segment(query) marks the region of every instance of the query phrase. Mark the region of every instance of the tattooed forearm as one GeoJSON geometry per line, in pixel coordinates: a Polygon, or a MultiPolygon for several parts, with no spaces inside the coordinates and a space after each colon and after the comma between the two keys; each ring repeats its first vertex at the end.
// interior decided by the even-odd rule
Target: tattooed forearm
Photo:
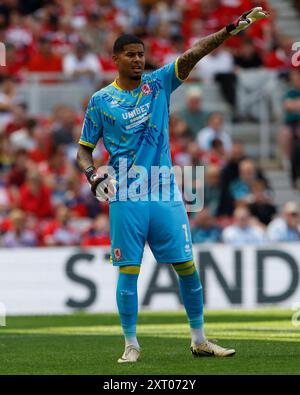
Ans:
{"type": "Polygon", "coordinates": [[[91,166],[93,166],[93,161],[92,152],[93,152],[92,148],[86,147],[88,146],[79,145],[78,151],[77,154],[77,163],[81,169],[82,170],[84,170],[91,166]]]}
{"type": "Polygon", "coordinates": [[[189,49],[179,57],[178,62],[178,72],[179,78],[183,80],[186,79],[193,68],[199,60],[222,44],[225,40],[232,36],[227,32],[225,27],[223,29],[215,33],[203,38],[197,42],[189,49]]]}

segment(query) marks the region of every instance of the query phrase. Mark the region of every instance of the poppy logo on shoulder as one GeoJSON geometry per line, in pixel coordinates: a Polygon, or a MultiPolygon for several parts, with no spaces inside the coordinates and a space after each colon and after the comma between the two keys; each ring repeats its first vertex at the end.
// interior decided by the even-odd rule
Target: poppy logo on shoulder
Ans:
{"type": "Polygon", "coordinates": [[[144,83],[141,89],[143,94],[145,95],[149,95],[152,91],[149,85],[150,84],[145,83],[145,85],[144,83]]]}

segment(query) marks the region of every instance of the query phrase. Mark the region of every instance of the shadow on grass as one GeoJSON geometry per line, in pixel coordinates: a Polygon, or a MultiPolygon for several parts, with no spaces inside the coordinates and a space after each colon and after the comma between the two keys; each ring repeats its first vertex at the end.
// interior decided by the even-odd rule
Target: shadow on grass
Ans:
{"type": "MultiPolygon", "coordinates": [[[[39,316],[7,317],[7,327],[12,328],[18,328],[18,329],[69,326],[70,327],[74,326],[117,325],[121,322],[116,314],[100,314],[78,313],[67,315],[39,316]]],[[[246,311],[233,311],[229,313],[212,311],[205,312],[205,322],[209,323],[258,322],[269,321],[267,322],[280,321],[291,321],[292,312],[286,311],[265,311],[261,310],[256,312],[246,311]]],[[[167,312],[156,313],[140,312],[138,322],[140,324],[175,324],[188,323],[184,311],[171,313],[167,312]]]]}

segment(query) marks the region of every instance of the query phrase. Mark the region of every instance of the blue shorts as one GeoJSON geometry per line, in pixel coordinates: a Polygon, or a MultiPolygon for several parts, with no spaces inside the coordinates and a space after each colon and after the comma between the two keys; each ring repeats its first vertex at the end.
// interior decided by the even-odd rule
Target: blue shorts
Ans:
{"type": "Polygon", "coordinates": [[[183,202],[179,201],[163,202],[165,201],[116,201],[109,204],[110,220],[111,252],[112,261],[114,266],[137,265],[141,264],[146,241],[147,241],[155,258],[158,263],[176,263],[188,261],[193,259],[192,250],[191,234],[188,217],[183,202]]]}

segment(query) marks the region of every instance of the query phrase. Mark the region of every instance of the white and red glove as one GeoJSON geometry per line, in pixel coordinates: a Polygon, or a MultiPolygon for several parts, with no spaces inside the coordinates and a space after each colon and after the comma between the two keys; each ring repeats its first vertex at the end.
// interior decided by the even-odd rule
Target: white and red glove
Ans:
{"type": "Polygon", "coordinates": [[[91,190],[94,195],[98,200],[102,202],[107,201],[115,195],[116,191],[116,181],[113,177],[106,173],[102,176],[98,175],[95,166],[91,166],[84,170],[87,179],[91,186],[91,190]]]}
{"type": "Polygon", "coordinates": [[[264,11],[262,7],[256,7],[246,12],[236,20],[232,23],[226,26],[226,28],[227,32],[231,35],[235,35],[239,33],[241,31],[249,27],[250,25],[259,20],[265,18],[269,16],[267,12],[265,11],[264,11]]]}

